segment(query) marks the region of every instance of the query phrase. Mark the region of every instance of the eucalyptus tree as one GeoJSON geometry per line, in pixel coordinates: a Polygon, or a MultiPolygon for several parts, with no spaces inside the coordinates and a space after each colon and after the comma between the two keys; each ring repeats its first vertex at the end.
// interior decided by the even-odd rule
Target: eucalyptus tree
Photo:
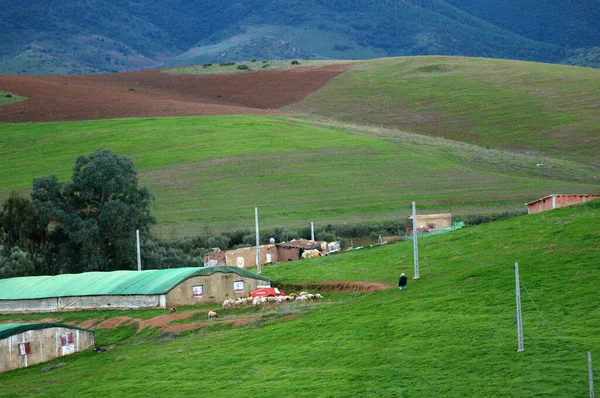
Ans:
{"type": "Polygon", "coordinates": [[[31,201],[21,202],[14,198],[3,206],[0,219],[7,221],[1,223],[3,244],[8,247],[16,246],[32,255],[36,274],[49,274],[132,269],[136,267],[135,231],[139,230],[142,235],[149,234],[151,225],[156,222],[149,211],[153,197],[147,189],[138,187],[138,178],[133,163],[129,158],[118,155],[101,147],[89,156],[79,156],[74,164],[71,181],[59,182],[55,175],[34,179],[31,201]],[[19,212],[25,214],[18,217],[19,212]],[[14,231],[19,231],[18,237],[14,231]]]}

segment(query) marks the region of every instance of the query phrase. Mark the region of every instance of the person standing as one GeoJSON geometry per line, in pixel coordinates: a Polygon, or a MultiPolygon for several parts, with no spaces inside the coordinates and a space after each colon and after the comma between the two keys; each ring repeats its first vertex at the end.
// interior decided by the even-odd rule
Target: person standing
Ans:
{"type": "Polygon", "coordinates": [[[398,285],[399,289],[399,290],[406,289],[407,287],[407,278],[404,273],[402,273],[399,279],[398,285]]]}

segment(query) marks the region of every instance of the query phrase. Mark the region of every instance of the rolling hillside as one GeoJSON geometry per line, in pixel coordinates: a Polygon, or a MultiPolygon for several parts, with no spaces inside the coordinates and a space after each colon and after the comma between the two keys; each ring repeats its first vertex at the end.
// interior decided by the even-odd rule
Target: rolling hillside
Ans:
{"type": "Polygon", "coordinates": [[[485,147],[524,151],[600,165],[600,137],[597,133],[600,122],[600,70],[525,62],[455,57],[400,57],[355,63],[352,70],[339,76],[321,89],[285,109],[365,125],[383,126],[471,143],[485,147]]]}
{"type": "Polygon", "coordinates": [[[75,159],[102,146],[133,159],[142,183],[157,197],[153,210],[159,221],[157,229],[163,236],[178,237],[253,227],[253,207],[260,207],[262,228],[305,226],[311,221],[318,224],[392,220],[408,216],[410,202],[416,201],[422,211],[467,214],[524,210],[524,203],[552,193],[597,193],[600,175],[597,128],[600,105],[598,70],[512,61],[443,57],[401,57],[330,66],[322,65],[223,75],[204,74],[222,67],[143,72],[111,75],[37,78],[13,76],[1,76],[12,93],[26,95],[30,100],[0,107],[0,117],[6,120],[71,120],[107,117],[243,113],[263,116],[207,116],[201,117],[97,120],[70,122],[0,124],[1,161],[0,166],[0,198],[6,198],[12,190],[27,192],[34,178],[55,174],[62,180],[68,178],[75,159]],[[27,82],[28,92],[18,91],[27,82]]]}
{"type": "MultiPolygon", "coordinates": [[[[550,62],[565,62],[574,50],[585,51],[598,45],[600,36],[596,22],[600,13],[596,2],[589,0],[574,3],[555,0],[524,5],[513,1],[502,3],[449,0],[366,1],[278,0],[260,2],[245,0],[225,4],[214,0],[199,0],[184,2],[176,0],[103,2],[98,0],[62,2],[60,8],[45,0],[21,2],[0,0],[0,73],[23,74],[79,74],[147,69],[167,65],[186,65],[225,61],[248,61],[252,59],[365,59],[390,56],[415,55],[455,55],[516,59],[550,62]]],[[[586,57],[570,60],[588,66],[586,57]]]]}
{"type": "MultiPolygon", "coordinates": [[[[600,201],[469,228],[420,240],[420,280],[409,280],[408,290],[400,292],[395,288],[369,294],[324,292],[324,302],[251,310],[220,311],[222,318],[206,324],[206,315],[189,320],[197,329],[182,334],[163,334],[151,328],[136,331],[135,324],[97,331],[97,345],[111,347],[106,353],[89,352],[53,361],[68,365],[48,372],[40,372],[47,363],[1,375],[2,394],[57,396],[69,395],[92,396],[193,395],[199,393],[217,397],[238,394],[272,396],[440,396],[449,397],[482,396],[526,397],[549,396],[566,397],[589,396],[586,352],[591,352],[594,363],[593,375],[596,383],[600,374],[596,359],[599,355],[600,317],[596,287],[600,283],[597,256],[600,240],[596,227],[600,221],[600,201]],[[517,353],[514,264],[519,263],[525,352],[517,353]],[[111,383],[98,382],[98,372],[111,383]],[[243,326],[232,327],[233,320],[243,326]]],[[[263,268],[264,274],[280,282],[301,284],[312,281],[375,281],[395,285],[400,271],[412,276],[412,245],[408,242],[354,251],[299,263],[285,263],[263,268]]],[[[86,318],[97,324],[111,316],[105,311],[51,314],[57,320],[81,322],[86,318]]],[[[151,317],[151,311],[118,311],[114,316],[151,317]]],[[[19,321],[36,320],[45,315],[21,315],[19,321]]],[[[15,320],[16,315],[0,315],[0,321],[15,320]]]]}

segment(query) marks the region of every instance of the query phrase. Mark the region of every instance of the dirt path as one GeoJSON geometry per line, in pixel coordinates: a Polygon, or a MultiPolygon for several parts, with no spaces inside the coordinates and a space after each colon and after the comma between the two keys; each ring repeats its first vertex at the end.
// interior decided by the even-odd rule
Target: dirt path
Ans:
{"type": "Polygon", "coordinates": [[[0,107],[0,122],[53,121],[67,121],[118,118],[231,114],[252,114],[275,115],[280,114],[276,109],[296,102],[325,85],[329,80],[350,68],[350,64],[316,67],[300,67],[277,70],[221,75],[178,75],[163,73],[159,70],[112,74],[73,76],[46,76],[0,75],[0,90],[28,97],[28,100],[0,107]]]}
{"type": "Polygon", "coordinates": [[[323,292],[333,292],[340,293],[344,292],[349,293],[366,293],[379,291],[389,289],[395,287],[392,285],[380,282],[352,281],[314,281],[310,282],[306,282],[289,284],[282,284],[278,285],[285,291],[288,292],[304,290],[323,292]]]}

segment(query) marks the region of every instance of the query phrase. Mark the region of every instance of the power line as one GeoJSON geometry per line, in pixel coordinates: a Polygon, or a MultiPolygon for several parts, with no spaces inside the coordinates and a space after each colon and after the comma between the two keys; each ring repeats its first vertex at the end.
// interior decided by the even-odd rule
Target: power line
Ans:
{"type": "MultiPolygon", "coordinates": [[[[578,355],[583,357],[587,359],[587,355],[582,353],[574,348],[570,345],[563,339],[559,335],[552,327],[547,321],[541,311],[536,304],[524,283],[522,281],[521,277],[521,285],[526,292],[532,304],[545,325],[554,335],[557,339],[565,345],[568,349],[572,351],[578,355]]],[[[593,368],[595,373],[600,377],[600,373],[597,369],[593,368]]]]}

